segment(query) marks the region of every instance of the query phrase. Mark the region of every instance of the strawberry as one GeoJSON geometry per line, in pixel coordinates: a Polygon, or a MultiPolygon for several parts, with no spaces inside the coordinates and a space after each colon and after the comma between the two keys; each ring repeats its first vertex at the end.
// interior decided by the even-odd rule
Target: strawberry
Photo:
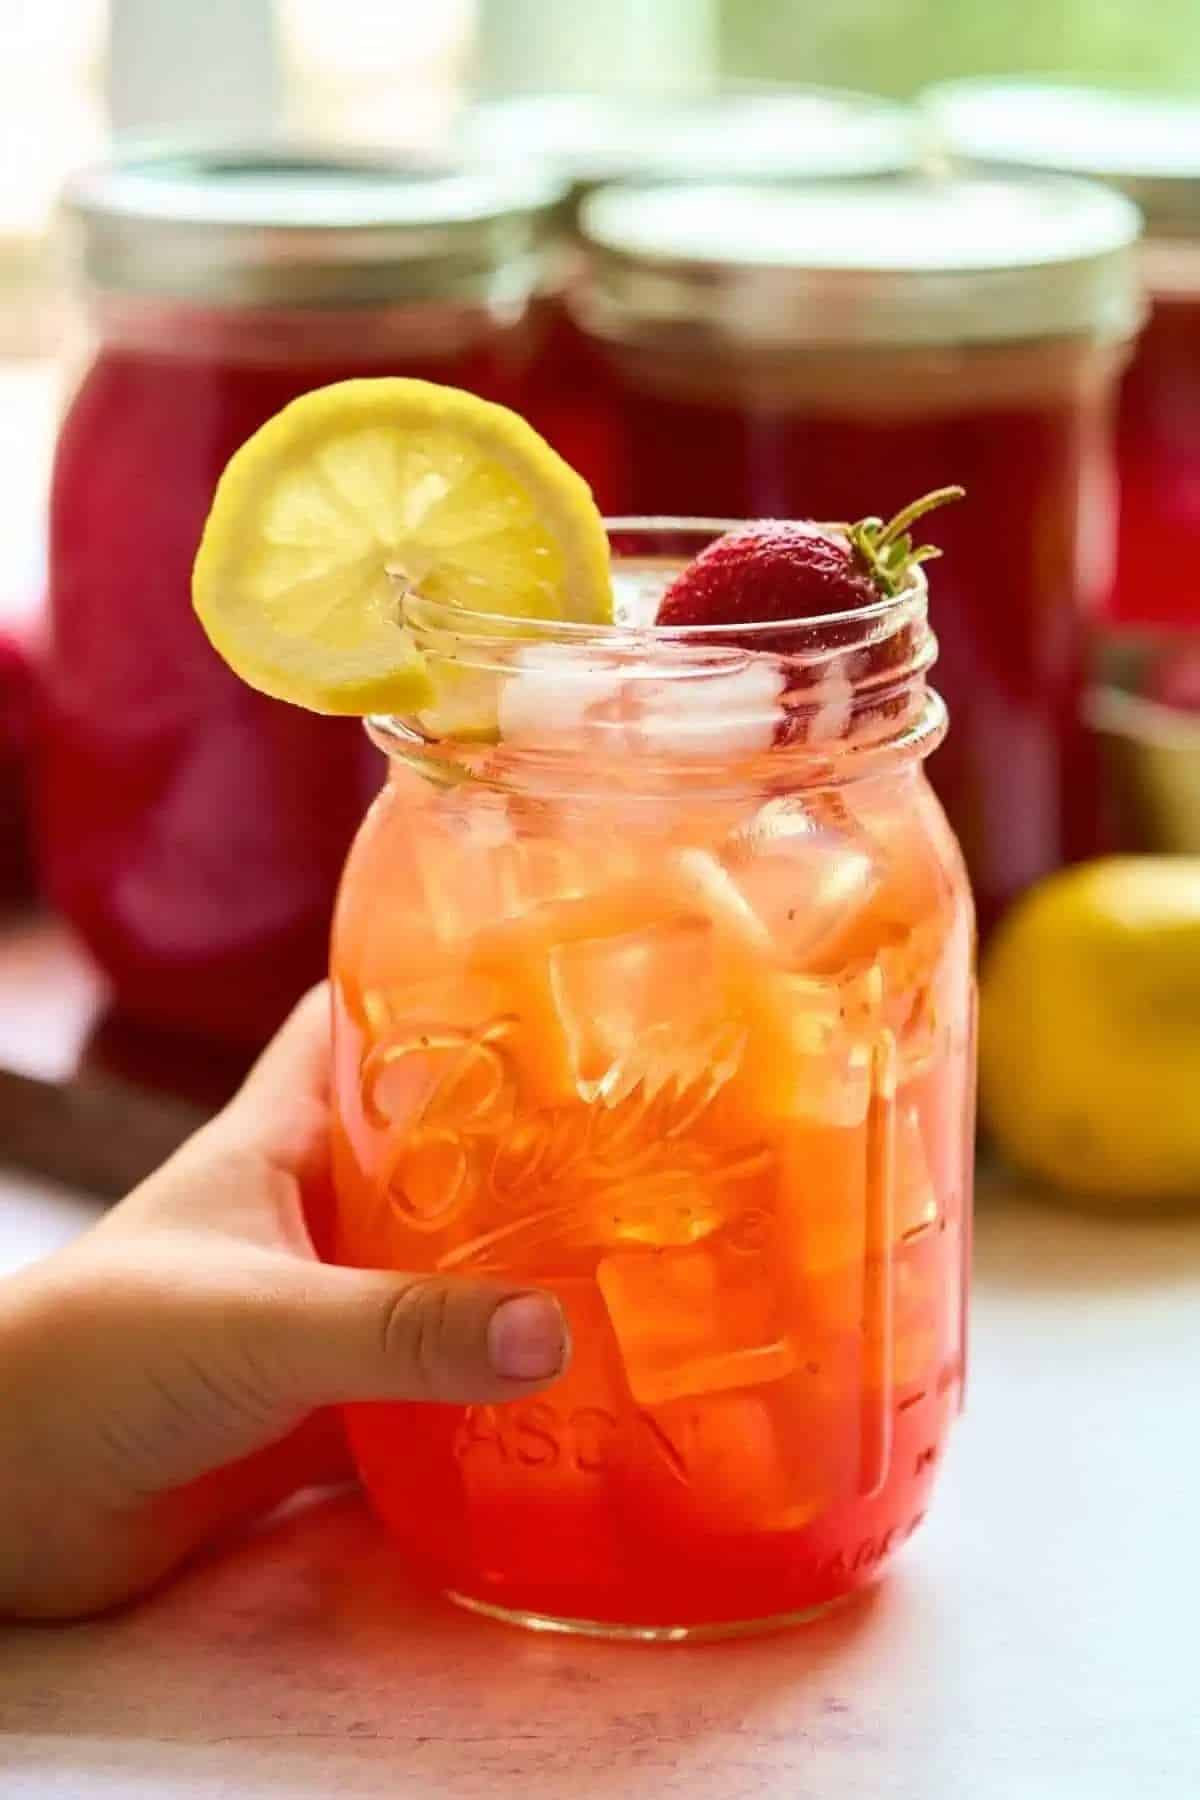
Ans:
{"type": "MultiPolygon", "coordinates": [[[[962,496],[962,488],[947,486],[912,503],[887,523],[871,517],[850,525],[823,525],[808,521],[765,521],[740,527],[713,542],[679,573],[663,595],[657,614],[657,624],[666,627],[699,626],[724,627],[768,623],[784,625],[862,609],[907,588],[917,565],[941,554],[931,545],[914,548],[909,531],[916,520],[937,506],[962,496]]],[[[782,654],[796,646],[793,633],[755,633],[746,639],[749,646],[782,654]]]]}

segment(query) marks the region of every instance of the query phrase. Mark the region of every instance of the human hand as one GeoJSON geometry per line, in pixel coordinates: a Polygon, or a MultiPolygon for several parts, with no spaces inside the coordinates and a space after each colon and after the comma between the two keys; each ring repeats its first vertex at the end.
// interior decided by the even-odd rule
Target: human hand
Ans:
{"type": "Polygon", "coordinates": [[[328,1192],[328,993],[322,987],[302,1002],[228,1107],[88,1233],[45,1261],[0,1283],[0,1614],[48,1618],[93,1612],[144,1592],[202,1543],[305,1486],[350,1475],[339,1421],[323,1409],[345,1402],[373,1400],[504,1401],[535,1391],[558,1376],[569,1352],[565,1324],[554,1299],[509,1285],[336,1268],[317,1260],[304,1211],[328,1192]]]}

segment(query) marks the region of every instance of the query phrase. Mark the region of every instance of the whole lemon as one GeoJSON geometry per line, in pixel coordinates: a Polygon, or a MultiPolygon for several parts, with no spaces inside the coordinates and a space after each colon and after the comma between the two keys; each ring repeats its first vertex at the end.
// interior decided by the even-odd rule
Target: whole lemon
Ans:
{"type": "Polygon", "coordinates": [[[1015,1164],[1075,1195],[1151,1208],[1200,1201],[1200,857],[1113,857],[1072,868],[1047,880],[1024,897],[1002,923],[983,962],[980,996],[980,1097],[982,1114],[1000,1147],[1015,1164]]]}

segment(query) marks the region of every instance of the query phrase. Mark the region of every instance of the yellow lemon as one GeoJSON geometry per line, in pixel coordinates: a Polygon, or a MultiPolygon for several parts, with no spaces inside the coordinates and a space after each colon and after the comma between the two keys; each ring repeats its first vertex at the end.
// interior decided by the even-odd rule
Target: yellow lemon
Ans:
{"type": "Polygon", "coordinates": [[[980,1003],[980,1097],[983,1116],[1002,1150],[1018,1165],[1074,1195],[1150,1208],[1200,1202],[1200,857],[1116,857],[1069,869],[1045,882],[1020,901],[1000,928],[983,963],[980,1003]]]}
{"type": "Polygon", "coordinates": [[[214,647],[244,681],[273,696],[325,713],[415,712],[435,696],[420,652],[403,626],[402,599],[409,588],[431,601],[509,617],[604,622],[612,618],[608,547],[602,521],[585,482],[518,415],[463,391],[416,380],[385,378],[346,381],[303,395],[262,426],[232,457],[218,485],[193,570],[194,607],[214,647]]]}

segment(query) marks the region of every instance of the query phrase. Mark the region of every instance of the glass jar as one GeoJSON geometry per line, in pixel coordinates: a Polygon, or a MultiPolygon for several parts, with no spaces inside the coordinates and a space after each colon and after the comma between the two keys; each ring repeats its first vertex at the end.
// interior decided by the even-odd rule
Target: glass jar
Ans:
{"type": "Polygon", "coordinates": [[[1141,269],[1151,298],[1148,318],[1121,386],[1117,439],[1120,491],[1117,575],[1107,615],[1115,626],[1200,627],[1200,417],[1200,103],[1193,99],[1093,87],[1081,84],[1014,79],[952,82],[932,89],[924,99],[934,130],[950,157],[983,166],[1062,171],[1101,178],[1136,201],[1146,220],[1141,269]]]}
{"type": "Polygon", "coordinates": [[[340,863],[377,781],[354,723],[311,716],[247,690],[210,649],[190,610],[190,569],[216,481],[231,454],[268,417],[305,390],[352,375],[419,375],[519,405],[527,348],[526,315],[557,190],[543,181],[344,158],[163,155],[122,161],[80,178],[66,202],[88,292],[96,348],[60,429],[51,496],[49,714],[40,828],[48,890],[111,979],[119,1008],[146,1023],[253,1045],[266,1037],[322,965],[340,863]]]}
{"type": "Polygon", "coordinates": [[[552,1288],[567,1314],[575,1346],[568,1374],[538,1398],[499,1406],[364,1405],[349,1409],[349,1436],[368,1495],[423,1577],[468,1607],[523,1623],[652,1639],[726,1633],[804,1616],[868,1582],[922,1520],[962,1385],[972,1157],[973,1009],[971,904],[960,856],[921,765],[945,732],[945,708],[924,682],[933,651],[922,579],[901,599],[796,626],[709,631],[647,627],[665,582],[720,526],[627,521],[612,526],[620,625],[545,626],[448,611],[409,596],[406,615],[433,672],[461,693],[466,671],[499,727],[489,744],[438,740],[414,721],[372,721],[390,773],[348,860],[333,933],[336,1257],[353,1266],[488,1276],[552,1288]]]}
{"type": "Polygon", "coordinates": [[[494,163],[542,164],[565,184],[570,198],[562,212],[559,252],[538,305],[539,347],[531,374],[527,407],[532,423],[589,482],[604,509],[622,505],[622,460],[615,397],[606,361],[575,321],[567,301],[579,273],[577,214],[582,199],[602,183],[640,178],[777,180],[888,176],[912,169],[918,156],[917,117],[909,107],[847,90],[748,83],[667,87],[642,92],[520,94],[484,100],[464,111],[456,139],[465,152],[494,163]]]}
{"type": "Polygon", "coordinates": [[[1079,706],[1087,618],[1109,588],[1113,533],[1110,409],[1114,384],[1137,318],[1134,208],[1101,187],[1046,181],[907,181],[776,188],[661,185],[596,193],[581,213],[590,266],[577,303],[594,342],[605,345],[621,395],[626,504],[643,512],[698,510],[847,520],[895,511],[926,490],[961,482],[969,497],[930,526],[947,555],[934,602],[943,687],[957,727],[932,774],[967,856],[984,929],[1026,884],[1095,846],[1098,794],[1079,706]]]}
{"type": "Polygon", "coordinates": [[[33,659],[23,635],[0,624],[0,917],[7,909],[25,905],[33,899],[35,888],[31,827],[30,766],[37,701],[37,690],[33,659]]]}

